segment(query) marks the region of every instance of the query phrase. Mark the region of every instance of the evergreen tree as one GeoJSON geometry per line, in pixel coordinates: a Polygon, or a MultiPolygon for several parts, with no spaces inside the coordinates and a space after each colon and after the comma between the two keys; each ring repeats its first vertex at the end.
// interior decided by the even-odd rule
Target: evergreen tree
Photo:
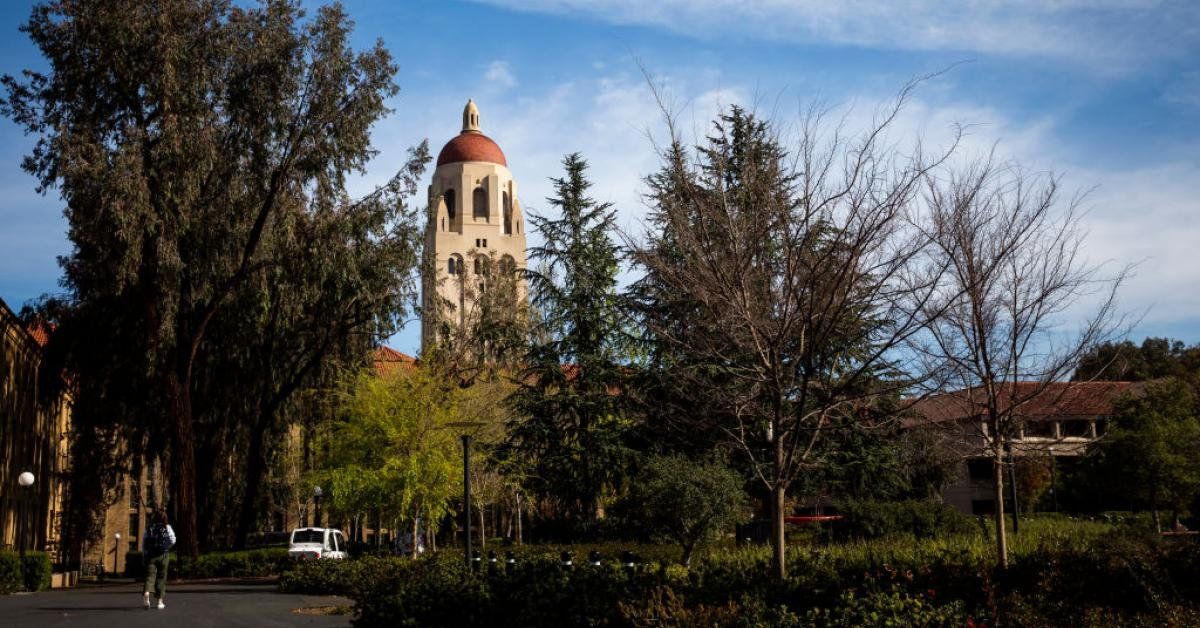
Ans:
{"type": "Polygon", "coordinates": [[[616,286],[620,252],[613,239],[614,213],[609,203],[601,203],[587,195],[586,163],[579,154],[570,154],[564,159],[565,177],[553,179],[556,195],[547,201],[558,210],[558,216],[536,216],[531,219],[544,244],[531,249],[529,257],[537,269],[527,271],[533,306],[538,317],[521,389],[513,399],[522,418],[512,425],[509,450],[531,461],[531,489],[557,503],[568,517],[587,522],[598,515],[605,494],[620,479],[625,464],[627,424],[618,394],[623,387],[622,358],[625,345],[616,286]]]}
{"type": "MultiPolygon", "coordinates": [[[[276,264],[294,262],[267,255],[273,235],[295,227],[294,214],[322,215],[348,203],[344,180],[373,156],[369,128],[388,111],[384,100],[396,93],[396,66],[380,42],[360,54],[349,48],[350,21],[338,5],[320,8],[310,20],[295,2],[272,0],[247,9],[223,0],[181,0],[170,2],[57,0],[36,5],[24,29],[46,58],[48,71],[4,77],[3,112],[39,139],[24,164],[44,191],[55,187],[65,203],[72,250],[62,261],[69,311],[57,337],[90,405],[76,405],[88,424],[119,420],[127,425],[131,444],[166,453],[173,514],[182,553],[196,555],[200,543],[198,470],[205,442],[226,437],[232,417],[206,416],[208,386],[202,383],[205,355],[219,356],[229,349],[213,326],[244,302],[238,294],[276,264]]],[[[354,219],[388,215],[394,195],[384,194],[366,200],[380,210],[354,219]]],[[[386,222],[363,222],[365,242],[387,233],[386,222]]],[[[316,298],[312,289],[297,296],[316,298]]]]}

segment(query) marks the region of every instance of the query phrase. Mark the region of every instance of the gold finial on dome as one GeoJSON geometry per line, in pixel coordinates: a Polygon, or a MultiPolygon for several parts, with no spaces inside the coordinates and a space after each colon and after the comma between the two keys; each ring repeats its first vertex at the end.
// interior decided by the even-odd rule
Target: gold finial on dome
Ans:
{"type": "Polygon", "coordinates": [[[479,118],[479,111],[472,99],[469,99],[463,111],[463,122],[462,133],[480,133],[479,118]]]}

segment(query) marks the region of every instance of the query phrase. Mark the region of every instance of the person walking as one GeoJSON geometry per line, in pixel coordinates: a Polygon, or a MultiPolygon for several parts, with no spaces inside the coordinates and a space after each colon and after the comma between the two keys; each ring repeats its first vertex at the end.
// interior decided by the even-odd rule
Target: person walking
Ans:
{"type": "Polygon", "coordinates": [[[175,533],[169,524],[165,510],[159,509],[151,515],[151,523],[147,527],[144,535],[143,552],[145,563],[145,578],[143,590],[143,608],[149,609],[151,605],[150,596],[152,589],[157,601],[157,610],[165,609],[164,599],[169,559],[169,551],[176,541],[175,533]]]}

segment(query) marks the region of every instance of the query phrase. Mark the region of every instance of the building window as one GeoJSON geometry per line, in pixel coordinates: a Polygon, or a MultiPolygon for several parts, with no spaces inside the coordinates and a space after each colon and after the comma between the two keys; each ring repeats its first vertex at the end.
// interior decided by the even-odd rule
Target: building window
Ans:
{"type": "Polygon", "coordinates": [[[1051,421],[1038,421],[1036,420],[1025,423],[1023,430],[1024,437],[1029,438],[1056,438],[1056,433],[1055,427],[1057,422],[1051,421]]]}
{"type": "Polygon", "coordinates": [[[454,275],[456,270],[455,259],[452,257],[448,259],[448,264],[447,271],[449,275],[454,275]]]}
{"type": "Polygon", "coordinates": [[[444,204],[445,202],[448,217],[452,220],[454,219],[456,214],[455,198],[454,189],[449,189],[444,192],[443,196],[444,204]]]}
{"type": "Polygon", "coordinates": [[[131,478],[129,482],[129,502],[128,504],[129,508],[138,508],[141,502],[140,495],[141,491],[137,479],[131,478]]]}
{"type": "Polygon", "coordinates": [[[482,246],[483,248],[487,248],[488,246],[486,237],[485,239],[482,239],[482,246]]]}
{"type": "Polygon", "coordinates": [[[137,539],[139,538],[140,524],[139,513],[129,513],[129,525],[128,532],[130,541],[136,544],[137,539]]]}
{"type": "Polygon", "coordinates": [[[1062,437],[1085,438],[1090,437],[1091,429],[1089,421],[1083,420],[1070,420],[1061,423],[1062,437]]]}
{"type": "Polygon", "coordinates": [[[510,197],[508,192],[506,190],[502,196],[502,204],[503,220],[502,233],[507,234],[512,234],[512,210],[510,197]]]}
{"type": "Polygon", "coordinates": [[[477,276],[482,274],[482,265],[480,256],[474,259],[474,272],[477,276]]]}
{"type": "Polygon", "coordinates": [[[448,261],[448,273],[453,276],[462,275],[463,271],[463,260],[457,255],[451,255],[448,261]]]}
{"type": "Polygon", "coordinates": [[[988,482],[992,480],[993,476],[993,464],[992,460],[984,458],[975,458],[967,460],[968,473],[970,481],[975,482],[988,482]]]}
{"type": "Polygon", "coordinates": [[[475,188],[473,195],[473,215],[476,220],[489,220],[487,191],[482,187],[475,188]]]}

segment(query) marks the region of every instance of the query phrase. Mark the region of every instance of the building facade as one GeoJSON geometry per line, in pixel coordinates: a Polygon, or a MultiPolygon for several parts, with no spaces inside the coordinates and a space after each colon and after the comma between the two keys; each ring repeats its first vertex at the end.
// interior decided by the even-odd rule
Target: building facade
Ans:
{"type": "MultiPolygon", "coordinates": [[[[517,196],[518,189],[501,148],[481,131],[479,110],[473,101],[468,101],[462,115],[462,131],[441,149],[428,193],[428,220],[426,230],[426,250],[431,252],[423,288],[422,350],[434,342],[443,324],[463,325],[471,314],[478,296],[488,289],[489,279],[494,273],[526,268],[525,222],[517,196]]],[[[524,296],[524,287],[520,284],[519,293],[524,296]]]]}
{"type": "MultiPolygon", "coordinates": [[[[1017,433],[1005,445],[1010,448],[1014,460],[1044,464],[1050,476],[1050,490],[1055,490],[1056,476],[1070,468],[1105,431],[1117,401],[1124,395],[1139,393],[1141,385],[1134,382],[1094,382],[1016,383],[1007,399],[1017,404],[1013,417],[1018,426],[1017,433]]],[[[945,437],[961,459],[957,481],[943,492],[944,501],[962,512],[973,514],[989,514],[995,511],[992,448],[994,440],[988,429],[986,404],[981,389],[969,389],[933,396],[914,405],[916,418],[909,424],[910,428],[934,430],[945,437]]]]}
{"type": "Polygon", "coordinates": [[[47,390],[41,371],[43,349],[48,338],[45,328],[23,322],[4,302],[0,300],[0,544],[5,549],[24,549],[50,552],[53,560],[57,559],[60,526],[69,466],[69,437],[71,426],[71,396],[66,386],[52,386],[53,390],[47,390]],[[31,472],[34,482],[28,487],[19,486],[19,475],[31,472]]]}

